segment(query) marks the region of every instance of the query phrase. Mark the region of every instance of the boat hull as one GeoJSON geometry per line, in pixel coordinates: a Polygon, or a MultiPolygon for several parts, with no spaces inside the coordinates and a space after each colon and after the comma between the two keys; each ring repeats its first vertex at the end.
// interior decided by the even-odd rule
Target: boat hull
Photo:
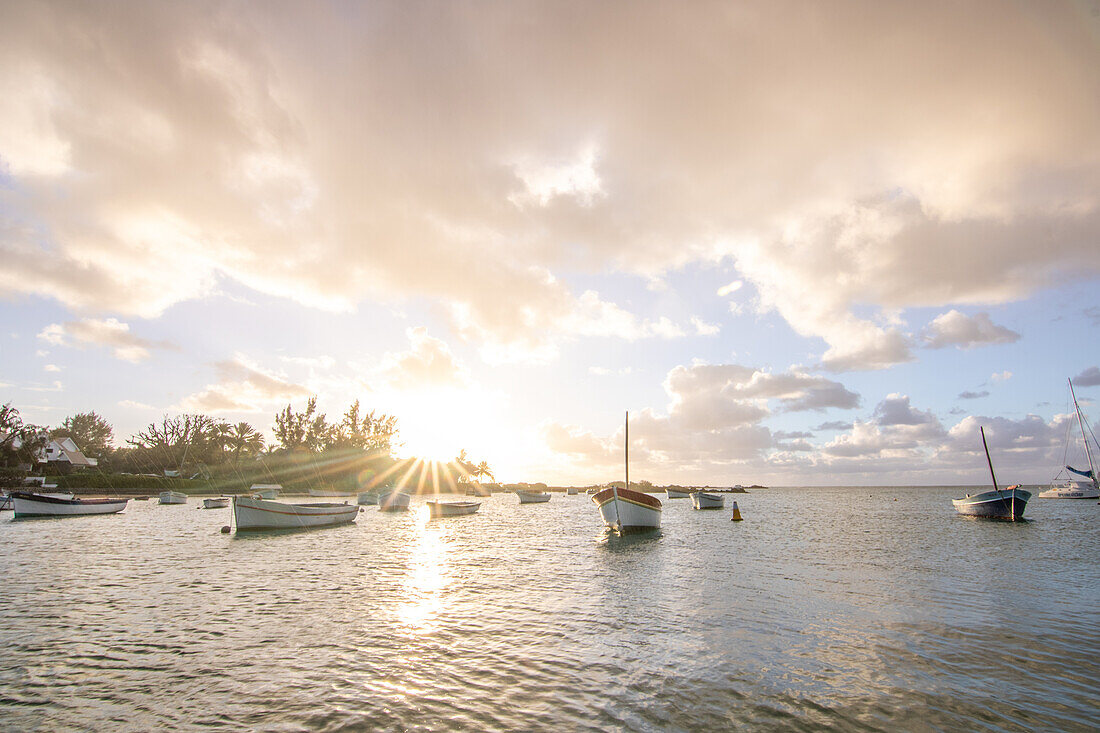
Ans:
{"type": "Polygon", "coordinates": [[[6,496],[0,496],[0,511],[7,510],[11,510],[14,508],[12,497],[4,495],[6,496]]]}
{"type": "Polygon", "coordinates": [[[378,505],[379,495],[377,492],[370,491],[358,493],[357,502],[360,505],[378,505]]]}
{"type": "Polygon", "coordinates": [[[1100,498],[1100,491],[1085,482],[1072,481],[1065,484],[1052,486],[1048,489],[1038,494],[1038,498],[1069,499],[1096,499],[1100,498]]]}
{"type": "Polygon", "coordinates": [[[203,505],[205,509],[225,508],[229,506],[230,499],[227,497],[220,497],[218,498],[208,498],[203,500],[203,505]]]}
{"type": "Polygon", "coordinates": [[[396,491],[389,493],[380,495],[378,500],[379,510],[389,512],[409,510],[411,496],[403,492],[396,491]]]}
{"type": "Polygon", "coordinates": [[[724,496],[701,492],[694,492],[691,496],[693,508],[698,510],[711,509],[722,509],[724,506],[724,496]]]}
{"type": "Polygon", "coordinates": [[[82,499],[65,499],[30,493],[17,492],[12,494],[15,518],[77,516],[119,513],[126,507],[129,500],[122,498],[82,499]]]}
{"type": "Polygon", "coordinates": [[[187,495],[180,492],[166,491],[159,494],[159,504],[187,504],[187,495]]]}
{"type": "Polygon", "coordinates": [[[661,501],[650,495],[632,490],[621,489],[617,491],[609,488],[599,491],[591,497],[596,505],[606,526],[622,534],[660,529],[662,509],[661,501]]]}
{"type": "Polygon", "coordinates": [[[306,504],[290,504],[267,500],[239,496],[233,498],[233,513],[237,531],[277,529],[290,529],[327,526],[346,524],[354,521],[359,511],[358,504],[340,504],[328,503],[306,504]]]}
{"type": "Polygon", "coordinates": [[[681,498],[687,498],[690,496],[689,492],[667,489],[666,494],[668,499],[681,498]]]}
{"type": "Polygon", "coordinates": [[[443,502],[429,501],[425,503],[429,506],[430,516],[434,518],[467,515],[475,513],[480,506],[480,502],[443,502]]]}
{"type": "Polygon", "coordinates": [[[254,497],[267,500],[272,500],[276,499],[282,487],[276,484],[253,484],[250,488],[250,492],[254,497]]]}
{"type": "Polygon", "coordinates": [[[548,502],[552,495],[548,492],[521,492],[516,492],[519,499],[519,504],[539,503],[548,502]]]}
{"type": "Polygon", "coordinates": [[[989,491],[959,499],[953,499],[952,503],[957,512],[962,515],[985,518],[1014,520],[1022,518],[1027,503],[1031,497],[1031,493],[1017,488],[989,491]]]}

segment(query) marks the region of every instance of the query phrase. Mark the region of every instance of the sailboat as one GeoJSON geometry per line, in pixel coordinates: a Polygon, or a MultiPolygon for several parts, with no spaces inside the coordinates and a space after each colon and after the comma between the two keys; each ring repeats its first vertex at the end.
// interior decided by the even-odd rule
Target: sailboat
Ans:
{"type": "Polygon", "coordinates": [[[984,426],[981,431],[983,445],[993,484],[993,490],[973,495],[967,494],[964,498],[951,500],[958,514],[977,517],[1016,520],[1021,519],[1031,493],[1015,485],[1002,490],[998,488],[984,433],[984,426]]]}
{"type": "Polygon", "coordinates": [[[1089,430],[1075,396],[1071,379],[1068,382],[1088,465],[1088,471],[1076,469],[1065,463],[1065,456],[1068,455],[1071,439],[1068,433],[1062,467],[1051,483],[1050,488],[1038,494],[1039,498],[1074,499],[1093,499],[1100,498],[1100,487],[1092,453],[1088,439],[1089,430]],[[1074,478],[1079,476],[1084,478],[1074,478]]]}
{"type": "Polygon", "coordinates": [[[614,484],[593,494],[591,499],[597,506],[606,526],[619,534],[660,529],[662,504],[655,496],[629,489],[629,415],[627,411],[624,452],[626,481],[624,489],[618,489],[614,484]]]}

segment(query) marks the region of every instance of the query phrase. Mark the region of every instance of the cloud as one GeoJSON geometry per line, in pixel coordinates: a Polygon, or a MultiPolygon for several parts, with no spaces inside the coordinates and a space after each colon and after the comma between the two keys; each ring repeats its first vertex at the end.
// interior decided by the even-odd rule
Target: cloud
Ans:
{"type": "Polygon", "coordinates": [[[459,362],[444,341],[429,336],[425,327],[416,327],[405,330],[411,346],[409,350],[401,352],[388,352],[382,357],[381,362],[375,373],[377,379],[395,390],[413,390],[428,387],[463,387],[469,384],[469,373],[459,362]]]}
{"type": "Polygon", "coordinates": [[[141,402],[130,400],[123,400],[118,402],[117,401],[118,406],[129,409],[150,410],[155,410],[155,407],[141,402]]]}
{"type": "Polygon", "coordinates": [[[741,289],[744,283],[738,279],[728,284],[719,288],[715,293],[720,297],[724,297],[741,289]]]}
{"type": "Polygon", "coordinates": [[[994,373],[991,375],[991,379],[994,383],[1007,381],[1009,379],[1013,376],[1012,372],[1007,370],[998,373],[994,373]]]}
{"type": "Polygon", "coordinates": [[[1096,366],[1091,366],[1082,371],[1072,380],[1074,384],[1083,387],[1088,387],[1100,385],[1100,369],[1096,366]]]}
{"type": "MultiPolygon", "coordinates": [[[[647,333],[641,320],[622,332],[580,317],[584,295],[544,274],[630,272],[649,281],[690,263],[736,265],[739,279],[759,293],[759,307],[779,314],[800,334],[824,340],[823,365],[838,371],[886,367],[913,359],[905,309],[1003,303],[1100,271],[1100,162],[1097,158],[1100,98],[1093,93],[1096,50],[1072,5],[1043,12],[978,2],[948,6],[855,3],[821,15],[778,3],[737,9],[700,3],[670,16],[664,5],[586,7],[581,30],[572,5],[496,6],[366,5],[356,13],[320,13],[304,6],[226,6],[212,22],[204,7],[189,3],[93,6],[11,5],[0,30],[0,158],[14,185],[0,188],[0,288],[54,298],[72,308],[152,318],[176,303],[216,293],[221,279],[318,308],[349,310],[364,302],[430,297],[494,359],[552,359],[561,340],[591,334],[647,333]]],[[[667,335],[655,316],[648,337],[667,335]]]]}
{"type": "Polygon", "coordinates": [[[695,329],[696,335],[706,336],[717,335],[721,330],[719,325],[707,323],[697,316],[692,316],[690,320],[695,329]]]}
{"type": "Polygon", "coordinates": [[[53,364],[47,364],[43,367],[46,372],[60,372],[61,368],[53,364]]]}
{"type": "Polygon", "coordinates": [[[978,346],[1016,342],[1021,337],[1018,333],[994,324],[986,313],[978,313],[971,317],[953,309],[938,316],[927,326],[923,334],[923,338],[927,347],[935,349],[951,346],[961,349],[970,349],[978,346]]]}
{"type": "Polygon", "coordinates": [[[961,399],[976,399],[983,398],[989,396],[989,392],[985,390],[977,392],[969,391],[964,391],[957,396],[961,399]]]}
{"type": "Polygon", "coordinates": [[[291,383],[282,375],[267,370],[238,353],[231,359],[221,361],[214,364],[218,381],[208,385],[202,390],[187,396],[171,409],[184,412],[207,413],[236,412],[262,412],[282,403],[310,396],[311,392],[306,387],[291,383]]]}
{"type": "Polygon", "coordinates": [[[822,423],[814,429],[818,431],[827,431],[848,430],[852,429],[853,425],[851,422],[845,421],[828,421],[822,423]]]}
{"type": "Polygon", "coordinates": [[[129,324],[110,318],[103,320],[89,318],[78,321],[70,321],[63,324],[56,323],[46,326],[37,336],[48,343],[58,346],[105,346],[111,348],[116,358],[133,363],[138,363],[149,358],[151,348],[176,348],[173,344],[163,341],[153,341],[141,338],[131,333],[129,324]]]}

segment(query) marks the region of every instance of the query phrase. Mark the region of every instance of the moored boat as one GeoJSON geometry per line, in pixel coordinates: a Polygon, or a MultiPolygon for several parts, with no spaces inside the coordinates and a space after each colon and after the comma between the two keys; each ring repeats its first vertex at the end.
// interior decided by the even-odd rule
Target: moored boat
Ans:
{"type": "Polygon", "coordinates": [[[315,497],[340,498],[347,498],[354,495],[354,492],[350,491],[333,489],[320,489],[310,488],[308,492],[310,496],[315,497]]]}
{"type": "Polygon", "coordinates": [[[13,501],[11,497],[5,493],[0,496],[0,511],[13,509],[13,501]]]}
{"type": "Polygon", "coordinates": [[[681,498],[687,498],[690,496],[690,492],[678,490],[671,488],[666,488],[666,495],[668,499],[681,498]]]}
{"type": "Polygon", "coordinates": [[[441,501],[432,500],[425,502],[429,509],[431,517],[448,517],[472,514],[476,512],[480,506],[480,502],[462,501],[453,501],[447,502],[441,501]]]}
{"type": "Polygon", "coordinates": [[[624,442],[625,489],[619,489],[613,484],[608,488],[597,491],[592,497],[606,526],[620,535],[630,533],[660,529],[662,504],[655,496],[629,489],[629,416],[627,412],[624,442]]]}
{"type": "Polygon", "coordinates": [[[253,497],[268,500],[273,500],[277,498],[283,487],[278,484],[253,484],[250,488],[250,493],[253,497]]]}
{"type": "Polygon", "coordinates": [[[15,518],[31,517],[66,516],[76,516],[118,513],[126,507],[128,500],[124,498],[89,498],[85,499],[67,498],[59,498],[42,494],[26,492],[13,492],[11,496],[14,504],[15,518]]]}
{"type": "Polygon", "coordinates": [[[521,504],[549,502],[551,495],[549,492],[544,492],[525,490],[517,490],[516,493],[519,498],[519,503],[521,504]]]}
{"type": "Polygon", "coordinates": [[[724,496],[700,491],[690,493],[694,509],[700,510],[705,509],[722,509],[724,506],[724,496]]]}
{"type": "Polygon", "coordinates": [[[578,489],[575,487],[571,486],[566,488],[566,494],[570,496],[579,494],[578,493],[578,489]]]}
{"type": "Polygon", "coordinates": [[[187,500],[187,495],[181,492],[173,491],[164,491],[159,494],[159,504],[186,504],[187,500]]]}
{"type": "Polygon", "coordinates": [[[375,491],[366,491],[358,493],[357,502],[360,505],[378,505],[379,492],[375,491]]]}
{"type": "Polygon", "coordinates": [[[973,495],[968,494],[963,498],[952,500],[952,504],[959,514],[967,516],[1015,521],[1021,519],[1031,494],[1017,485],[1011,486],[1003,490],[998,488],[984,432],[984,427],[980,427],[980,431],[993,485],[993,490],[973,495]]]}
{"type": "Polygon", "coordinates": [[[203,499],[203,508],[208,509],[225,508],[229,506],[230,498],[228,497],[218,497],[216,498],[207,498],[203,499]]]}
{"type": "Polygon", "coordinates": [[[394,490],[380,495],[378,500],[379,510],[388,512],[408,510],[412,496],[399,490],[394,490]]]}
{"type": "Polygon", "coordinates": [[[291,504],[245,496],[236,496],[232,499],[234,519],[237,530],[285,529],[329,526],[349,523],[354,521],[359,511],[358,504],[335,503],[291,504]]]}
{"type": "MultiPolygon", "coordinates": [[[[1071,379],[1067,380],[1079,428],[1088,470],[1077,469],[1065,463],[1054,478],[1048,489],[1039,493],[1038,498],[1069,499],[1100,499],[1100,483],[1088,438],[1087,424],[1075,396],[1071,379]]],[[[1068,457],[1070,447],[1069,442],[1071,438],[1067,432],[1067,443],[1065,453],[1068,457]]]]}

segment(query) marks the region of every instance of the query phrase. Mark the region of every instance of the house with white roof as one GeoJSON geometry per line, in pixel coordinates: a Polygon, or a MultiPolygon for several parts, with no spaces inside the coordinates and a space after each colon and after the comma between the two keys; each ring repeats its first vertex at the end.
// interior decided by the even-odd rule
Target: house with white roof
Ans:
{"type": "Polygon", "coordinates": [[[71,438],[66,437],[53,440],[47,445],[43,453],[39,453],[39,463],[51,463],[60,467],[84,468],[97,466],[98,462],[96,458],[86,457],[71,438]]]}

